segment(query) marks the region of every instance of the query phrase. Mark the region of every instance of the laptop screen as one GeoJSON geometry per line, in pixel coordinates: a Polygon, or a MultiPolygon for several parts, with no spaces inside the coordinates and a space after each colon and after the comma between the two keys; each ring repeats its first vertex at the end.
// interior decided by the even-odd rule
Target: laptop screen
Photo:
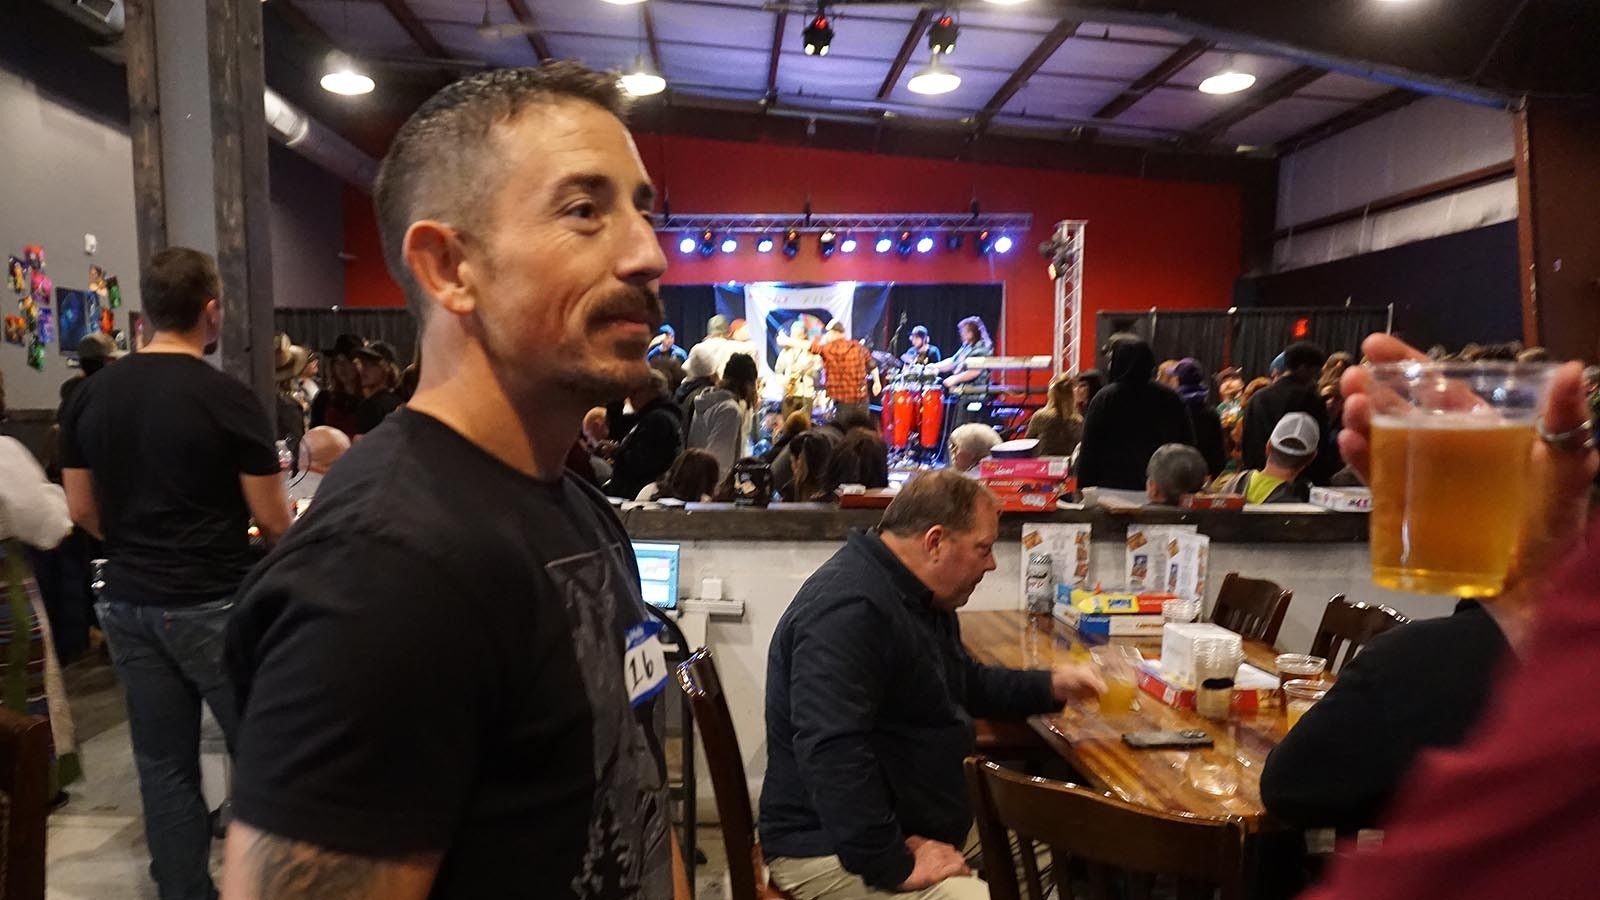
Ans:
{"type": "Polygon", "coordinates": [[[642,597],[647,603],[662,609],[676,609],[678,605],[678,587],[680,546],[674,543],[636,542],[632,543],[640,572],[642,597]]]}

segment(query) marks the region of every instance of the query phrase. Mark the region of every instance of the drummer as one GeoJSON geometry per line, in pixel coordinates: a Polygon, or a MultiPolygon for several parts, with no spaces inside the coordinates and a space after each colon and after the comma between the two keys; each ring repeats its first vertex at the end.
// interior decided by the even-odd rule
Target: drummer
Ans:
{"type": "Polygon", "coordinates": [[[910,336],[911,347],[900,356],[901,361],[908,365],[921,365],[936,364],[942,361],[942,355],[938,347],[931,344],[928,329],[923,324],[918,324],[911,329],[910,336]]]}

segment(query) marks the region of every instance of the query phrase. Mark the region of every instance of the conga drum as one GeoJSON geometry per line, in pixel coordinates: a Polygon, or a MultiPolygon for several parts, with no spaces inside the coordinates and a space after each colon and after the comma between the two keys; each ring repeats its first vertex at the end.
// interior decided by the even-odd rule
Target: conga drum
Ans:
{"type": "Polygon", "coordinates": [[[944,412],[944,393],[941,383],[934,381],[923,385],[920,394],[919,443],[924,450],[933,450],[939,448],[942,435],[944,412]]]}
{"type": "Polygon", "coordinates": [[[895,398],[899,392],[894,382],[885,383],[880,399],[881,409],[881,425],[883,439],[890,449],[894,448],[894,434],[896,414],[895,409],[895,398]]]}
{"type": "Polygon", "coordinates": [[[917,396],[911,386],[897,379],[894,388],[893,402],[885,401],[885,409],[893,408],[893,439],[889,445],[894,449],[904,449],[908,446],[911,431],[914,425],[917,414],[917,396]]]}

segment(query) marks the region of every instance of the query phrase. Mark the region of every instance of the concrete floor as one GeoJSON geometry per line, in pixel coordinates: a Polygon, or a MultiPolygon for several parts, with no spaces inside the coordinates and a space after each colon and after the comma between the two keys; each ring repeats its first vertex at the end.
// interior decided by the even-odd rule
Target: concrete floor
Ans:
{"type": "MultiPolygon", "coordinates": [[[[143,837],[140,801],[121,689],[109,664],[97,657],[76,662],[64,672],[87,777],[68,788],[71,801],[49,818],[47,896],[51,900],[156,900],[155,886],[147,874],[148,858],[143,837]]],[[[698,844],[708,860],[696,869],[696,897],[715,900],[726,896],[723,883],[726,867],[719,828],[703,825],[697,832],[698,844]]],[[[221,842],[213,846],[213,872],[220,870],[221,842]]]]}

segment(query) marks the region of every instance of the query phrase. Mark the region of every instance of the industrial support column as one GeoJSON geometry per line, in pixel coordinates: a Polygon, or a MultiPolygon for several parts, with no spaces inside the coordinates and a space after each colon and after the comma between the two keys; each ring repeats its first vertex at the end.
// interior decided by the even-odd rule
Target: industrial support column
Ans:
{"type": "Polygon", "coordinates": [[[220,347],[222,369],[250,385],[267,409],[272,409],[273,320],[266,129],[263,104],[264,81],[260,0],[128,0],[126,7],[127,58],[137,227],[141,264],[162,246],[189,246],[216,256],[222,280],[223,325],[220,347]]]}
{"type": "Polygon", "coordinates": [[[1556,358],[1600,359],[1600,216],[1600,179],[1594,172],[1600,158],[1600,103],[1534,98],[1527,100],[1515,119],[1516,152],[1515,161],[1519,201],[1518,233],[1525,344],[1547,346],[1556,358]]]}

